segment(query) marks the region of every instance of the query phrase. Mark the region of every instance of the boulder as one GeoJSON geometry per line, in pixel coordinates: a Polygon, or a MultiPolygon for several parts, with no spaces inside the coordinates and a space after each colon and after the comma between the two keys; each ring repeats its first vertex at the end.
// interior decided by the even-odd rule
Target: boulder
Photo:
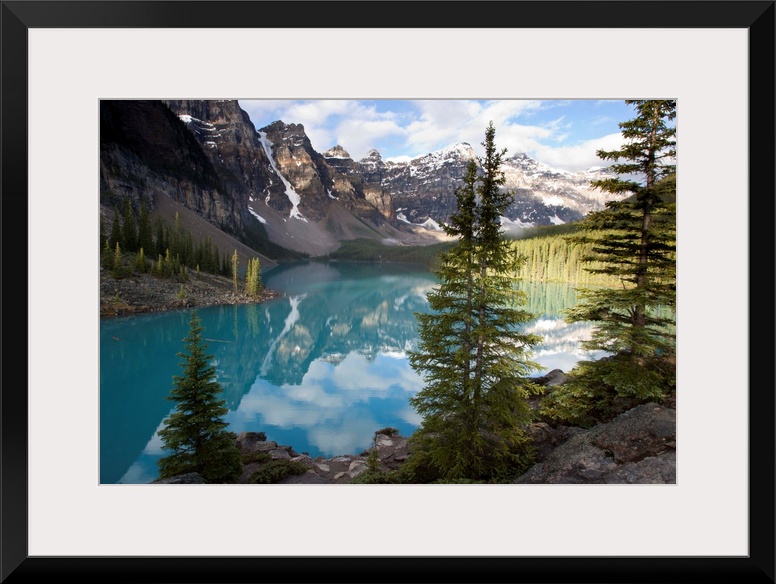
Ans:
{"type": "Polygon", "coordinates": [[[241,452],[245,453],[268,450],[266,439],[266,434],[263,432],[241,432],[236,439],[236,445],[241,452]]]}
{"type": "Polygon", "coordinates": [[[534,382],[545,387],[560,385],[566,382],[567,378],[566,374],[561,369],[554,369],[544,375],[533,379],[534,382]]]}
{"type": "MultiPolygon", "coordinates": [[[[675,410],[655,403],[649,403],[638,406],[621,414],[609,423],[601,424],[590,429],[571,431],[572,435],[557,447],[544,453],[541,461],[515,480],[517,484],[642,483],[674,484],[676,480],[676,461],[675,410]]],[[[553,439],[560,439],[544,426],[536,423],[532,432],[545,439],[538,444],[551,444],[553,439]]]]}

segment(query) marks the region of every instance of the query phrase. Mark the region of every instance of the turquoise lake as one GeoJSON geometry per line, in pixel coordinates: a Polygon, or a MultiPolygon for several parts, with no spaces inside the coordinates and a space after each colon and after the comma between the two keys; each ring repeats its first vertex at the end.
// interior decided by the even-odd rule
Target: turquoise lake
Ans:
{"type": "MultiPolygon", "coordinates": [[[[226,418],[231,431],[264,431],[269,439],[314,457],[359,453],[370,447],[376,429],[395,427],[408,437],[422,421],[407,401],[424,385],[410,366],[405,352],[418,344],[415,313],[429,310],[425,295],[436,285],[436,278],[421,267],[407,264],[329,263],[311,261],[282,265],[263,274],[264,286],[279,292],[280,297],[261,304],[197,308],[205,337],[229,411],[226,418]]],[[[188,309],[164,313],[100,319],[100,483],[149,483],[157,478],[156,460],[164,454],[157,432],[175,405],[166,399],[172,387],[172,377],[181,373],[179,354],[190,323],[188,309]]],[[[528,296],[528,309],[539,316],[526,328],[544,338],[532,356],[543,368],[536,376],[553,369],[570,370],[580,358],[598,358],[579,349],[579,341],[590,336],[590,325],[585,323],[565,324],[561,312],[576,301],[573,287],[561,284],[522,284],[528,296]]]]}

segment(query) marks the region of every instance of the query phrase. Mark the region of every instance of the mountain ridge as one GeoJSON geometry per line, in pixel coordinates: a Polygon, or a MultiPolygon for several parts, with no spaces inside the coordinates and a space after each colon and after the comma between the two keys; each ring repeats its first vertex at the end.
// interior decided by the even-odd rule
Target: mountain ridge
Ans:
{"type": "MultiPolygon", "coordinates": [[[[314,149],[301,124],[278,121],[257,129],[236,100],[101,100],[101,140],[100,197],[102,212],[109,220],[115,204],[129,198],[136,213],[144,199],[152,209],[159,196],[166,196],[190,209],[234,239],[268,256],[277,255],[278,246],[292,252],[321,257],[336,249],[343,240],[365,238],[390,241],[402,245],[425,245],[448,239],[439,226],[455,211],[455,194],[470,160],[478,160],[470,144],[464,142],[402,162],[385,161],[375,148],[359,161],[353,160],[342,144],[320,152],[314,149]]],[[[507,185],[515,196],[502,221],[506,230],[576,221],[611,200],[590,186],[590,180],[604,176],[602,168],[575,173],[557,170],[520,152],[502,161],[507,185]]]]}

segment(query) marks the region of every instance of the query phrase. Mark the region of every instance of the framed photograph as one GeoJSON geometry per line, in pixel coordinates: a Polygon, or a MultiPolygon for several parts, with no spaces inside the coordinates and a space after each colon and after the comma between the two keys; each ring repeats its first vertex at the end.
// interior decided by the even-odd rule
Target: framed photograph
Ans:
{"type": "Polygon", "coordinates": [[[373,1],[2,1],[2,200],[6,269],[5,386],[2,391],[2,583],[41,582],[73,578],[79,582],[243,582],[247,581],[434,582],[774,582],[774,109],[774,1],[373,1]],[[105,100],[175,100],[400,99],[677,100],[677,388],[677,475],[676,484],[586,485],[201,485],[149,488],[143,484],[105,484],[100,475],[99,215],[100,103],[105,100]],[[27,334],[9,317],[19,305],[27,313],[27,334]],[[24,250],[27,273],[15,283],[17,249],[24,250]]]}

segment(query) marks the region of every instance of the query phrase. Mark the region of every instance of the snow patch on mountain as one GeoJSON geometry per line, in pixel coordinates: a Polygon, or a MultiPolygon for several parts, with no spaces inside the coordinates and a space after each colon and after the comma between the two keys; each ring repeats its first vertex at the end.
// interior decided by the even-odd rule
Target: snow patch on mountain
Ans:
{"type": "Polygon", "coordinates": [[[532,227],[535,225],[530,222],[524,223],[518,219],[512,220],[504,216],[500,216],[500,222],[502,226],[508,229],[522,229],[532,227]]]}
{"type": "Polygon", "coordinates": [[[257,213],[250,207],[249,208],[249,212],[258,219],[260,223],[264,224],[268,224],[267,223],[266,219],[265,219],[257,213]]]}
{"type": "Polygon", "coordinates": [[[442,227],[434,219],[430,218],[422,223],[413,223],[409,221],[404,213],[399,212],[396,216],[397,220],[401,221],[407,224],[415,226],[423,227],[430,230],[437,231],[443,231],[442,227]]]}
{"type": "Polygon", "coordinates": [[[285,193],[292,205],[290,214],[290,218],[295,218],[307,222],[307,219],[298,211],[298,206],[301,201],[300,197],[288,180],[282,175],[276,165],[272,152],[272,143],[267,137],[267,132],[258,131],[260,142],[266,154],[272,169],[279,178],[285,187],[285,193]]]}

